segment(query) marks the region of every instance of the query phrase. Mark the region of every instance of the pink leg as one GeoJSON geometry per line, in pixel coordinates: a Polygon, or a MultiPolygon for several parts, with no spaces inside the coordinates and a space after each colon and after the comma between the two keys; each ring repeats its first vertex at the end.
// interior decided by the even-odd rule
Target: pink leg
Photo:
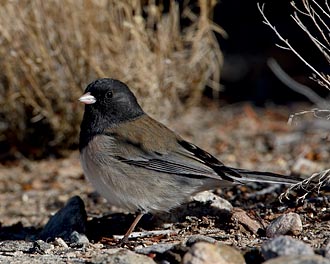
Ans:
{"type": "Polygon", "coordinates": [[[138,223],[141,219],[144,214],[143,213],[139,213],[131,225],[121,241],[121,242],[125,244],[126,243],[128,243],[128,238],[129,236],[133,231],[138,223]]]}

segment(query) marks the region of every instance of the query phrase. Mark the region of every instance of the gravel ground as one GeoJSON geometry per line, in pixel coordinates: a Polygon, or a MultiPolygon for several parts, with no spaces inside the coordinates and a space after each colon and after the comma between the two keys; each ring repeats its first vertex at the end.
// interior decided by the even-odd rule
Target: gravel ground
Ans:
{"type": "MultiPolygon", "coordinates": [[[[85,180],[80,166],[78,152],[74,151],[69,157],[62,159],[50,159],[38,161],[19,160],[0,165],[0,257],[6,257],[3,263],[20,263],[33,258],[33,261],[43,263],[45,255],[50,256],[49,263],[102,263],[100,256],[115,254],[113,250],[118,248],[116,236],[124,233],[134,216],[111,206],[93,190],[92,186],[85,180]],[[40,252],[34,249],[42,247],[35,244],[39,233],[53,215],[73,196],[79,196],[84,202],[87,214],[86,233],[90,243],[82,248],[52,244],[54,248],[40,252]]],[[[330,190],[327,186],[319,193],[310,193],[304,201],[296,202],[296,198],[304,194],[302,191],[293,192],[291,199],[281,203],[277,197],[285,190],[284,186],[252,183],[221,190],[214,190],[210,201],[194,201],[168,214],[144,217],[136,231],[159,231],[151,236],[135,238],[126,248],[131,252],[153,245],[172,245],[185,242],[192,236],[199,235],[236,248],[244,256],[247,263],[260,263],[264,261],[260,248],[270,238],[266,238],[266,228],[275,218],[288,213],[298,213],[302,223],[302,230],[288,234],[312,247],[316,253],[323,254],[329,241],[330,233],[330,213],[329,200],[330,190]],[[228,211],[226,201],[224,206],[213,203],[212,199],[217,199],[225,198],[234,208],[228,211]]],[[[329,121],[324,122],[309,116],[301,117],[294,126],[287,125],[288,115],[301,110],[308,110],[310,106],[276,107],[269,107],[265,109],[256,109],[247,104],[222,107],[220,112],[216,105],[205,108],[194,108],[185,115],[166,123],[173,129],[189,140],[212,153],[226,164],[234,167],[296,174],[308,176],[315,172],[329,168],[330,143],[329,128],[329,121]]],[[[148,257],[158,262],[160,255],[147,253],[148,257]]],[[[170,263],[177,261],[174,256],[170,263]]]]}

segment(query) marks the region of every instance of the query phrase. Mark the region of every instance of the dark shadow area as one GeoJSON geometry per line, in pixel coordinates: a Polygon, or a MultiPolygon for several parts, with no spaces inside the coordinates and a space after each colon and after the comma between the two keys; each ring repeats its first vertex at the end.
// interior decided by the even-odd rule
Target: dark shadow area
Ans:
{"type": "MultiPolygon", "coordinates": [[[[204,217],[213,219],[216,227],[225,230],[229,230],[230,226],[230,219],[231,215],[229,211],[213,208],[207,204],[199,202],[191,202],[174,209],[167,213],[161,213],[153,215],[149,214],[144,215],[138,224],[135,231],[144,230],[149,231],[162,229],[163,224],[172,224],[178,228],[182,228],[191,224],[191,221],[198,221],[204,217]],[[188,217],[190,220],[187,221],[188,217]]],[[[98,218],[94,218],[87,223],[87,232],[86,234],[89,239],[96,242],[106,237],[110,238],[114,235],[124,235],[134,220],[136,215],[132,214],[116,213],[114,214],[109,214],[98,218]]],[[[207,224],[200,221],[199,225],[207,227],[207,224]]]]}
{"type": "Polygon", "coordinates": [[[35,240],[37,236],[42,229],[43,228],[37,228],[32,226],[26,227],[24,227],[22,223],[20,222],[17,223],[10,226],[1,226],[0,229],[0,241],[9,240],[22,240],[31,241],[35,240]]]}
{"type": "MultiPolygon", "coordinates": [[[[144,215],[136,228],[136,232],[142,229],[148,231],[160,229],[163,224],[167,223],[171,223],[179,228],[185,227],[192,223],[192,221],[197,221],[203,217],[213,219],[217,228],[229,230],[230,226],[230,215],[229,211],[214,208],[207,204],[199,202],[192,202],[182,205],[181,207],[174,209],[170,212],[153,215],[149,214],[144,215]]],[[[123,235],[128,229],[134,220],[135,214],[117,213],[109,214],[100,217],[95,217],[86,222],[86,235],[90,240],[95,242],[99,241],[103,238],[110,238],[114,235],[123,235]]],[[[40,236],[43,232],[43,228],[39,228],[31,226],[25,228],[20,222],[10,226],[0,226],[0,241],[9,240],[19,240],[34,241],[41,238],[40,236]]],[[[55,231],[62,232],[65,228],[66,222],[59,222],[60,227],[55,227],[55,231]]],[[[207,224],[200,221],[199,225],[207,227],[207,224]]],[[[47,239],[42,239],[49,241],[54,239],[51,238],[47,239]]],[[[57,235],[61,238],[61,233],[57,235]]],[[[54,231],[54,227],[50,230],[54,231]]],[[[49,222],[52,221],[50,217],[49,222]]],[[[56,234],[53,234],[56,238],[56,234]]]]}
{"type": "MultiPolygon", "coordinates": [[[[217,35],[218,41],[224,56],[224,66],[221,75],[221,83],[224,89],[220,94],[220,98],[228,102],[233,102],[249,100],[260,106],[270,101],[279,104],[289,104],[294,101],[308,101],[308,99],[290,89],[279,80],[267,66],[268,58],[274,58],[288,75],[299,83],[307,85],[323,97],[329,94],[328,90],[309,78],[313,73],[292,51],[281,49],[276,44],[284,45],[270,28],[263,23],[263,19],[257,7],[257,3],[265,4],[264,11],[266,16],[279,32],[301,55],[305,59],[319,71],[326,73],[330,72],[329,64],[307,35],[293,20],[290,16],[295,12],[289,1],[282,0],[276,1],[265,1],[254,0],[250,1],[238,0],[223,0],[218,3],[214,11],[214,21],[226,31],[228,37],[217,35]]],[[[305,24],[313,33],[319,34],[312,21],[302,16],[305,24]]]]}

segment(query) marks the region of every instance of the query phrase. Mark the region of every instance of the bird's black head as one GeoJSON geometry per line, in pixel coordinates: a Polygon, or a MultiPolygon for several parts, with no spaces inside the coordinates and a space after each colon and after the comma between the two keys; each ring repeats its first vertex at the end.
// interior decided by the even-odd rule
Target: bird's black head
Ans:
{"type": "Polygon", "coordinates": [[[100,134],[107,128],[115,126],[123,122],[135,119],[143,115],[144,113],[137,101],[134,95],[126,85],[120,81],[108,78],[102,78],[104,79],[99,79],[89,84],[86,89],[84,95],[79,98],[80,101],[86,104],[83,120],[81,124],[80,141],[85,140],[86,137],[91,137],[97,134],[100,134]]]}

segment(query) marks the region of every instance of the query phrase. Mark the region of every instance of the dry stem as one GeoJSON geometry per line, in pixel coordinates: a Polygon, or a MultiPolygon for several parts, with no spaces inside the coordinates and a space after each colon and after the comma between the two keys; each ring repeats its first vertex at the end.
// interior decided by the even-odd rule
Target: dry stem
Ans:
{"type": "Polygon", "coordinates": [[[20,0],[9,1],[0,0],[1,7],[0,12],[0,124],[1,140],[19,146],[23,142],[41,147],[39,142],[31,142],[43,138],[46,146],[67,148],[77,143],[80,120],[83,108],[76,102],[86,85],[93,80],[100,77],[110,77],[119,79],[127,83],[135,92],[146,111],[163,119],[173,116],[185,110],[189,106],[198,104],[206,84],[216,89],[219,82],[222,57],[218,44],[212,31],[223,32],[209,18],[216,1],[200,1],[200,13],[193,13],[187,5],[181,13],[178,4],[171,0],[169,11],[165,13],[162,5],[155,5],[153,1],[138,1],[90,0],[82,1],[62,0],[36,1],[20,0]],[[180,25],[180,19],[186,14],[190,14],[188,26],[180,25]],[[41,137],[36,131],[37,127],[44,130],[41,137]]]}

